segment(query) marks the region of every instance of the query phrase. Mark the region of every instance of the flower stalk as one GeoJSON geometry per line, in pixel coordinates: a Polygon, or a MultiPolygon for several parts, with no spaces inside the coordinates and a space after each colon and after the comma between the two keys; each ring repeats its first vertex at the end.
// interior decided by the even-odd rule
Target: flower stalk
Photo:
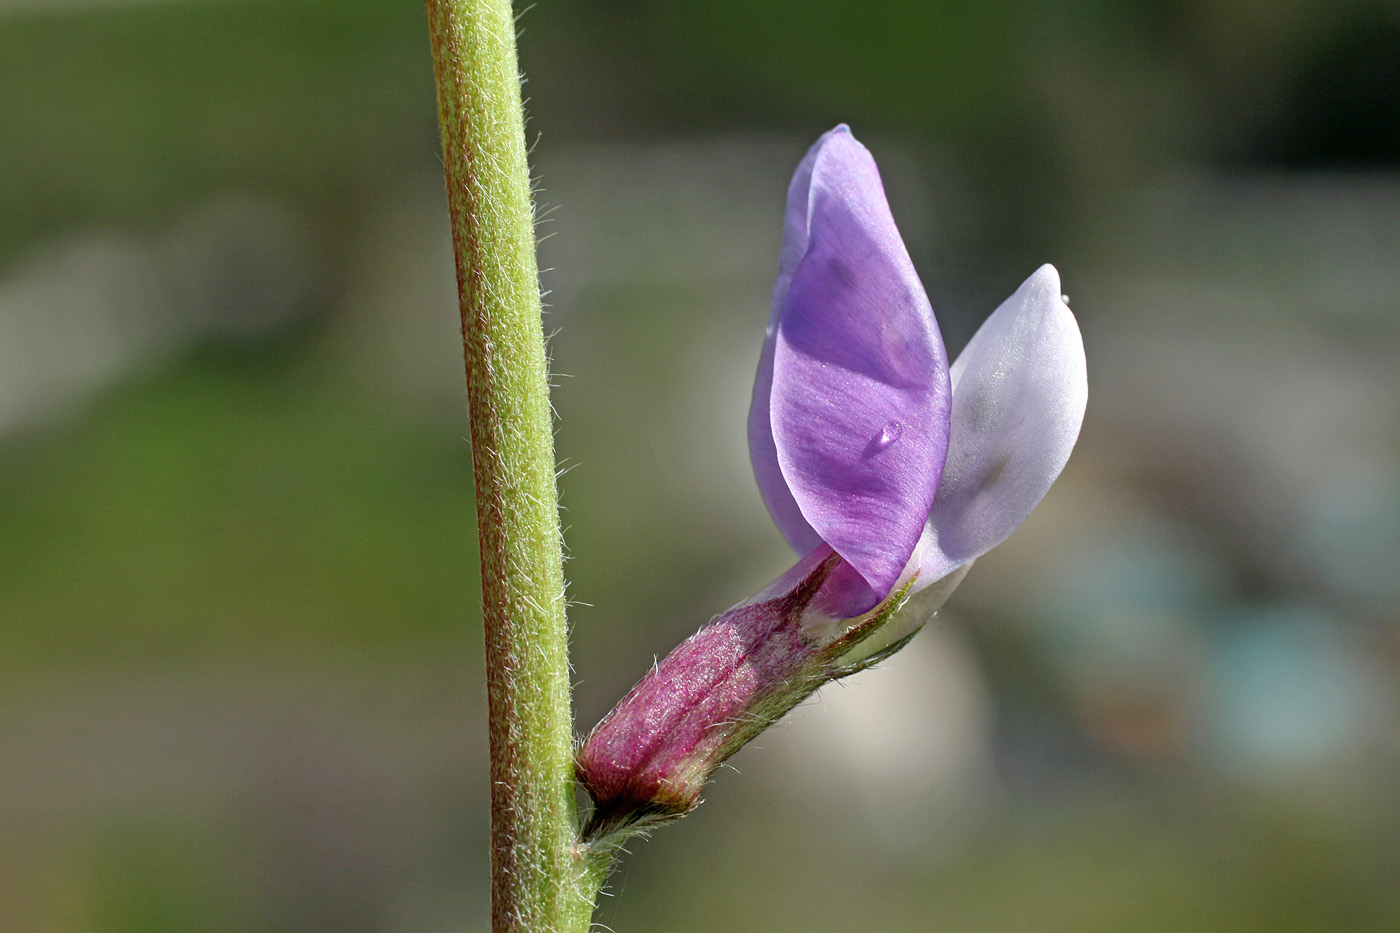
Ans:
{"type": "Polygon", "coordinates": [[[499,933],[586,932],[607,865],[580,843],[575,800],[562,554],[532,203],[524,133],[513,13],[509,0],[426,0],[434,65],[460,305],[470,417],[480,547],[490,746],[493,931],[499,933]]]}

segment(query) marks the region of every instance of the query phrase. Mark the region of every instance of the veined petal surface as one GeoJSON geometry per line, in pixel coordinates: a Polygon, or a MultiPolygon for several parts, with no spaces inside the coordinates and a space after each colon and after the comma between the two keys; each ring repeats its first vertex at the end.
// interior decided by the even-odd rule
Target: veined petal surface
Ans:
{"type": "Polygon", "coordinates": [[[751,461],[761,494],[775,524],[797,553],[807,554],[822,543],[821,538],[803,516],[782,475],[772,431],[770,413],[774,353],[778,325],[792,278],[807,249],[809,196],[813,167],[822,148],[834,134],[850,132],[846,124],[841,124],[821,136],[809,149],[793,174],[788,189],[778,273],[771,296],[770,315],[756,377],[749,415],[748,430],[751,461]]]}
{"type": "MultiPolygon", "coordinates": [[[[890,591],[906,566],[923,529],[937,489],[947,451],[951,390],[945,351],[929,302],[893,221],[873,157],[840,126],[817,145],[807,186],[806,249],[792,274],[774,330],[768,412],[773,445],[782,480],[808,526],[860,573],[872,589],[871,606],[890,591]]],[[[764,494],[777,518],[770,494],[771,476],[762,476],[762,453],[753,458],[764,494]]],[[[799,551],[807,542],[779,521],[780,527],[799,551]]],[[[763,433],[751,418],[750,434],[763,433]]]]}

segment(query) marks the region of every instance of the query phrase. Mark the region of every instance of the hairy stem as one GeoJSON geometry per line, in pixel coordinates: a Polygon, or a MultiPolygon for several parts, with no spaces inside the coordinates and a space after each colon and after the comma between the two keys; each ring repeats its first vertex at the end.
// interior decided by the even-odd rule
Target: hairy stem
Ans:
{"type": "Polygon", "coordinates": [[[469,402],[481,557],[491,764],[493,930],[526,933],[586,931],[607,864],[580,844],[575,800],[561,542],[533,220],[512,10],[509,0],[427,0],[459,292],[469,402]]]}

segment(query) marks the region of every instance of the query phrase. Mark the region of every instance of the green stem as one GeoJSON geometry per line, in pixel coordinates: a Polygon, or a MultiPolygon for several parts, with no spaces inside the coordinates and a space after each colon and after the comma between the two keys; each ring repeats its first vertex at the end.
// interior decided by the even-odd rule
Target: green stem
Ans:
{"type": "Polygon", "coordinates": [[[585,932],[608,864],[580,844],[575,800],[564,591],[552,434],[529,176],[525,145],[513,16],[509,0],[426,0],[434,62],[464,339],[481,556],[491,764],[493,928],[497,933],[585,932]]]}

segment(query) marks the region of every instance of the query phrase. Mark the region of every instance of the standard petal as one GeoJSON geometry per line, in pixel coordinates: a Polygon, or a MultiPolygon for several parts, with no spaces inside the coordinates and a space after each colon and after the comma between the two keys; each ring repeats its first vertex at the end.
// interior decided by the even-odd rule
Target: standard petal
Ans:
{"type": "Polygon", "coordinates": [[[1078,437],[1088,396],[1084,345],[1075,318],[1061,297],[1058,273],[1048,263],[1037,271],[984,322],[952,367],[953,397],[951,431],[946,466],[916,557],[920,583],[929,585],[1002,542],[1027,518],[1062,470],[1078,437]]]}
{"type": "Polygon", "coordinates": [[[788,190],[778,274],[771,297],[770,316],[756,376],[748,423],[750,453],[757,484],[773,520],[795,551],[803,555],[821,544],[821,538],[803,516],[782,475],[772,434],[770,407],[774,351],[777,327],[792,278],[808,246],[809,194],[813,167],[821,150],[835,134],[849,134],[849,127],[842,123],[821,136],[809,149],[793,174],[788,190]]]}
{"type": "Polygon", "coordinates": [[[786,486],[807,524],[868,582],[874,602],[886,595],[904,570],[927,519],[947,451],[951,389],[945,351],[929,302],[893,221],[873,158],[849,133],[838,129],[827,136],[811,166],[807,219],[807,248],[789,284],[774,337],[769,411],[777,461],[786,486]]]}
{"type": "Polygon", "coordinates": [[[781,312],[791,280],[808,247],[808,227],[811,181],[814,167],[821,152],[835,136],[851,137],[847,124],[840,124],[821,136],[809,149],[795,170],[788,189],[778,273],[772,295],[770,317],[770,333],[774,328],[781,312]]]}

